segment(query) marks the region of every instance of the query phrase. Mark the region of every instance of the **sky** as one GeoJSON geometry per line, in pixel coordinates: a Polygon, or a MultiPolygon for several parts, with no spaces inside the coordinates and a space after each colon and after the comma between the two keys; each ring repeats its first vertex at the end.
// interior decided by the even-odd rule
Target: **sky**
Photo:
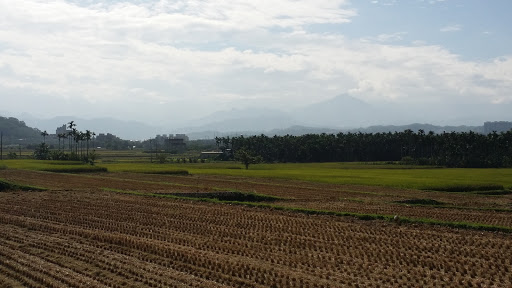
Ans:
{"type": "Polygon", "coordinates": [[[348,95],[374,105],[404,105],[423,113],[421,107],[443,106],[447,110],[464,109],[464,105],[512,105],[512,34],[512,1],[508,0],[240,0],[162,0],[158,1],[128,0],[52,0],[0,0],[0,114],[18,115],[25,113],[45,118],[69,115],[92,118],[105,116],[143,122],[181,125],[190,119],[196,119],[217,111],[255,107],[272,108],[288,111],[332,98],[338,95],[348,95]]]}

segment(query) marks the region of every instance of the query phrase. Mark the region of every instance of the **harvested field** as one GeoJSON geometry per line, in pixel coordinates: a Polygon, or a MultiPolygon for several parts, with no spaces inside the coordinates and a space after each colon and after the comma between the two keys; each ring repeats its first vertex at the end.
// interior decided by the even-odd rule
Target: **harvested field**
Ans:
{"type": "Polygon", "coordinates": [[[75,175],[7,169],[0,171],[0,178],[16,183],[48,188],[48,191],[0,191],[0,287],[309,287],[512,287],[512,243],[510,234],[456,229],[438,226],[402,224],[383,221],[363,221],[348,217],[311,215],[235,205],[153,197],[104,191],[104,188],[154,193],[201,192],[236,190],[291,198],[278,203],[292,207],[317,207],[333,210],[361,212],[365,209],[380,213],[409,210],[420,218],[439,213],[439,219],[462,211],[462,220],[483,223],[499,220],[495,223],[510,227],[510,212],[482,210],[475,207],[494,207],[504,210],[510,203],[510,195],[493,196],[477,195],[456,194],[374,187],[328,185],[296,181],[247,179],[215,176],[181,176],[110,173],[75,175]],[[467,209],[408,206],[391,202],[410,198],[433,199],[467,209]],[[473,219],[472,212],[483,214],[473,219]]]}
{"type": "Polygon", "coordinates": [[[311,209],[333,211],[360,213],[368,214],[391,215],[395,215],[412,218],[426,218],[450,222],[463,222],[476,223],[507,227],[512,227],[512,211],[507,211],[483,210],[478,208],[470,209],[462,209],[457,207],[453,208],[449,207],[436,207],[396,204],[397,203],[387,203],[361,202],[354,200],[342,200],[328,202],[326,201],[307,201],[285,202],[275,202],[276,205],[280,205],[288,207],[302,207],[311,209]]]}
{"type": "Polygon", "coordinates": [[[415,198],[433,198],[441,202],[463,207],[498,208],[512,208],[512,195],[500,195],[500,197],[489,197],[485,195],[466,193],[451,193],[435,191],[426,191],[410,189],[403,189],[388,187],[353,185],[339,185],[311,182],[277,179],[249,178],[226,176],[215,176],[205,175],[183,176],[145,175],[133,173],[108,173],[108,177],[141,181],[149,181],[155,183],[171,183],[195,186],[199,188],[209,188],[232,189],[240,191],[267,194],[279,197],[310,201],[314,200],[329,201],[344,198],[354,198],[373,201],[386,202],[415,198]]]}

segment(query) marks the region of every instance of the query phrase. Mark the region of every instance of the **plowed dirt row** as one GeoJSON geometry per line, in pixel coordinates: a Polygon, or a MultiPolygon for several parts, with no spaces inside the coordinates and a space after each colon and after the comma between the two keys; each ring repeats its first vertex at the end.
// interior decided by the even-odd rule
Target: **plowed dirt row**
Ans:
{"type": "Polygon", "coordinates": [[[397,225],[393,223],[374,221],[365,222],[347,218],[320,216],[308,216],[265,209],[128,195],[102,191],[98,189],[75,188],[71,191],[56,190],[44,192],[0,192],[0,283],[13,286],[48,287],[459,287],[510,287],[512,283],[512,242],[509,235],[418,225],[397,225]]]}

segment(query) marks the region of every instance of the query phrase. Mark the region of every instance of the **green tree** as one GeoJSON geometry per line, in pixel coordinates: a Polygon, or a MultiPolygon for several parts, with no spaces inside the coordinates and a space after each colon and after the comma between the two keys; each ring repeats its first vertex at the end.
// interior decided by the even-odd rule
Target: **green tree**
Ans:
{"type": "Polygon", "coordinates": [[[38,160],[49,160],[50,158],[50,153],[48,145],[44,144],[46,143],[42,143],[35,149],[34,154],[34,158],[38,160]]]}
{"type": "Polygon", "coordinates": [[[263,157],[259,156],[255,156],[250,152],[244,149],[241,149],[235,152],[235,159],[245,165],[246,170],[248,169],[250,164],[256,164],[261,162],[263,157]]]}
{"type": "Polygon", "coordinates": [[[41,136],[43,136],[43,143],[45,143],[45,139],[47,135],[48,136],[49,135],[46,130],[42,132],[41,131],[41,136]]]}
{"type": "Polygon", "coordinates": [[[84,135],[86,142],[86,144],[87,148],[86,146],[87,152],[86,156],[88,159],[89,155],[89,143],[92,138],[95,134],[89,130],[86,130],[85,134],[84,135]]]}
{"type": "Polygon", "coordinates": [[[161,153],[157,155],[156,159],[158,159],[159,163],[163,164],[164,163],[165,163],[167,159],[167,155],[165,153],[161,153]]]}
{"type": "MultiPolygon", "coordinates": [[[[61,143],[61,138],[62,140],[67,138],[67,137],[66,133],[60,133],[58,134],[57,135],[59,142],[59,149],[60,151],[61,143]]],[[[65,146],[65,142],[63,140],[63,146],[62,144],[63,148],[65,146]]]]}
{"type": "Polygon", "coordinates": [[[75,126],[76,128],[76,125],[73,120],[66,124],[68,124],[67,128],[71,130],[68,133],[69,145],[69,149],[71,153],[72,149],[71,138],[75,138],[76,131],[75,126]]]}
{"type": "Polygon", "coordinates": [[[96,160],[99,158],[98,155],[95,150],[92,150],[88,157],[88,162],[89,160],[90,165],[94,165],[96,160]]]}

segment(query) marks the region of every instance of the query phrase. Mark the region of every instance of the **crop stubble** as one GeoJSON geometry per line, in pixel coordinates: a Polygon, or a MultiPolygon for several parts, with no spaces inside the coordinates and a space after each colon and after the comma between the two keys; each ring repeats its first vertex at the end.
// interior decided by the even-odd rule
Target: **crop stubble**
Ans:
{"type": "Polygon", "coordinates": [[[211,191],[213,187],[226,190],[232,189],[247,192],[253,192],[286,198],[290,200],[273,203],[280,206],[295,207],[342,212],[377,214],[418,218],[428,218],[442,221],[459,222],[467,222],[508,227],[512,227],[512,195],[494,196],[460,193],[454,193],[380,187],[349,185],[338,185],[274,179],[247,179],[234,177],[206,176],[191,176],[183,177],[177,176],[143,175],[128,173],[115,173],[108,176],[117,179],[143,180],[155,183],[170,182],[183,185],[192,185],[184,187],[181,191],[211,191]],[[430,207],[398,204],[393,201],[411,199],[427,199],[431,198],[446,204],[445,207],[430,207]]]}
{"type": "MultiPolygon", "coordinates": [[[[1,171],[1,178],[52,188],[45,192],[0,192],[0,286],[65,287],[92,287],[96,286],[127,287],[354,287],[362,286],[405,287],[456,287],[465,286],[510,287],[512,283],[511,259],[512,247],[510,235],[418,225],[401,225],[380,221],[361,221],[350,218],[306,215],[258,208],[180,200],[145,197],[100,191],[99,187],[142,189],[173,190],[174,185],[162,184],[181,177],[150,177],[139,183],[134,175],[128,177],[131,181],[93,176],[54,175],[50,173],[1,171]]],[[[185,187],[176,190],[196,190],[214,180],[189,177],[185,187]]],[[[283,192],[297,183],[280,183],[283,192]]]]}

